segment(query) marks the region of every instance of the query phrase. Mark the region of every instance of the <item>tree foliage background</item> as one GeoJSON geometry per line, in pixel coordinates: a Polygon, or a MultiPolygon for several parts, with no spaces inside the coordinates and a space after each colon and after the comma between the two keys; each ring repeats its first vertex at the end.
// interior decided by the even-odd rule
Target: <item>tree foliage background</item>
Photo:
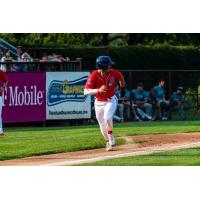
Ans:
{"type": "Polygon", "coordinates": [[[140,45],[175,45],[173,46],[187,45],[198,46],[200,43],[200,34],[182,33],[183,34],[171,33],[122,33],[110,33],[112,34],[106,33],[0,33],[0,38],[2,38],[16,46],[35,46],[39,47],[40,46],[73,47],[89,47],[112,46],[117,46],[140,45]]]}

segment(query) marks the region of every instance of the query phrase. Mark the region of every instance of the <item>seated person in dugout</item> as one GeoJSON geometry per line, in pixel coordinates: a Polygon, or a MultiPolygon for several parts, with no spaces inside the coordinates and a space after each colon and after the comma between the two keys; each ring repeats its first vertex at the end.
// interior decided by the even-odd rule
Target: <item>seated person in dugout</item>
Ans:
{"type": "Polygon", "coordinates": [[[183,87],[178,87],[177,90],[177,92],[175,92],[171,95],[170,100],[170,108],[173,110],[178,111],[179,117],[182,120],[186,120],[186,113],[184,109],[185,98],[184,91],[183,87]]]}
{"type": "Polygon", "coordinates": [[[149,103],[152,105],[152,117],[153,119],[151,120],[155,120],[156,118],[157,112],[156,114],[157,110],[156,108],[157,106],[156,105],[157,103],[155,99],[152,95],[152,91],[150,90],[151,91],[147,91],[146,94],[148,102],[149,103]]]}
{"type": "Polygon", "coordinates": [[[120,96],[120,91],[118,87],[115,93],[115,95],[116,95],[118,99],[118,103],[115,115],[114,114],[114,119],[115,121],[119,121],[121,122],[130,120],[131,116],[131,106],[130,95],[130,91],[128,90],[126,90],[126,93],[124,98],[122,99],[120,96]]]}
{"type": "Polygon", "coordinates": [[[144,87],[143,83],[138,83],[137,86],[137,88],[132,90],[131,94],[132,100],[132,113],[136,121],[144,120],[152,120],[152,106],[149,102],[148,104],[148,95],[146,91],[144,91],[144,87]]]}
{"type": "Polygon", "coordinates": [[[167,118],[169,107],[169,100],[168,102],[165,98],[165,88],[164,90],[165,83],[164,79],[160,79],[157,86],[156,86],[152,89],[151,94],[152,98],[155,103],[156,107],[155,106],[156,110],[156,118],[159,120],[165,120],[169,119],[167,118]]]}

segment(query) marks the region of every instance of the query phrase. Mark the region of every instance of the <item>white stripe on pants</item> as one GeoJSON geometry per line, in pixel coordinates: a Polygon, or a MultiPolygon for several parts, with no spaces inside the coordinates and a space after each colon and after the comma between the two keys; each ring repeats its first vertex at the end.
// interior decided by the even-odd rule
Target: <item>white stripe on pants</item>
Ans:
{"type": "Polygon", "coordinates": [[[2,118],[2,108],[3,102],[3,98],[4,97],[0,96],[0,133],[3,133],[2,118]]]}
{"type": "Polygon", "coordinates": [[[113,127],[113,117],[116,110],[118,101],[116,96],[113,96],[112,98],[105,102],[95,100],[95,111],[97,120],[99,124],[100,128],[102,134],[106,140],[108,139],[107,137],[108,131],[112,131],[113,127]]]}

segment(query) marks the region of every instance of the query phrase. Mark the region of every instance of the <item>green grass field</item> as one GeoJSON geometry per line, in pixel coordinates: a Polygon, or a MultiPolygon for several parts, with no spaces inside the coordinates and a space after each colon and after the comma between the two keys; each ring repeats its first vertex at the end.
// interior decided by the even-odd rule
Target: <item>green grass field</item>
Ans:
{"type": "Polygon", "coordinates": [[[159,153],[155,153],[148,155],[127,157],[112,159],[105,160],[92,163],[81,164],[83,165],[81,166],[200,166],[200,148],[192,148],[190,149],[184,149],[166,152],[159,153]]]}
{"type": "MultiPolygon", "coordinates": [[[[93,149],[97,148],[104,147],[105,144],[100,133],[97,125],[91,125],[89,126],[81,126],[41,128],[24,128],[10,129],[6,130],[7,136],[5,137],[0,137],[0,160],[5,160],[9,159],[26,157],[30,156],[73,151],[76,151],[88,149],[93,149]]],[[[116,124],[114,130],[116,136],[129,135],[156,134],[186,132],[193,132],[200,131],[200,122],[194,121],[189,122],[185,121],[186,122],[157,122],[149,123],[151,122],[141,123],[132,123],[116,124]]],[[[122,140],[118,140],[118,144],[124,143],[122,140]]]]}

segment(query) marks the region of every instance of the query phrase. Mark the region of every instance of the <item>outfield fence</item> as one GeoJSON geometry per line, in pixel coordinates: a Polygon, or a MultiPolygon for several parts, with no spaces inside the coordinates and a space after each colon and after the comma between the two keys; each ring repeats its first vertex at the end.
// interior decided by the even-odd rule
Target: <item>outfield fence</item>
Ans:
{"type": "Polygon", "coordinates": [[[8,72],[7,74],[9,82],[4,92],[4,102],[3,115],[4,123],[32,122],[46,122],[44,121],[49,120],[90,119],[91,117],[91,97],[83,95],[83,89],[89,75],[89,72],[34,72],[14,73],[8,72]]]}
{"type": "Polygon", "coordinates": [[[0,62],[0,69],[6,69],[6,72],[42,72],[61,71],[81,71],[82,69],[82,63],[81,59],[76,59],[78,60],[68,61],[64,61],[60,62],[54,61],[42,61],[24,62],[0,62]]]}
{"type": "MultiPolygon", "coordinates": [[[[161,78],[165,79],[166,85],[165,87],[166,91],[166,97],[169,98],[172,93],[176,91],[177,87],[180,86],[184,87],[185,91],[186,99],[187,99],[186,108],[189,114],[189,119],[193,120],[196,119],[200,119],[200,70],[179,70],[174,68],[174,70],[164,69],[160,70],[150,69],[145,69],[119,70],[124,74],[128,89],[136,88],[137,82],[143,82],[145,90],[149,91],[152,87],[158,84],[158,80],[161,78]]],[[[66,61],[62,62],[41,62],[37,61],[31,62],[0,62],[0,66],[6,66],[6,71],[11,72],[16,69],[19,69],[19,72],[65,72],[80,72],[91,71],[87,70],[82,71],[82,62],[81,58],[76,60],[67,62],[66,61]]]]}

